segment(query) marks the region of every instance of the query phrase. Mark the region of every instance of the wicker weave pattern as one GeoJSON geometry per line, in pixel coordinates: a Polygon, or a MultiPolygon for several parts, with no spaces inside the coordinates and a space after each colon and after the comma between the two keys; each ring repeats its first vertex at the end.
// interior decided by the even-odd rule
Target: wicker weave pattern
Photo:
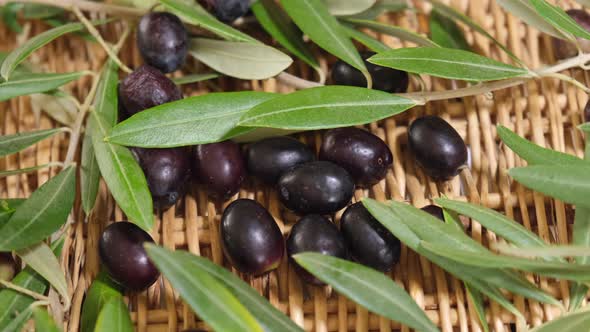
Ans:
{"type": "MultiPolygon", "coordinates": [[[[355,200],[368,196],[381,200],[391,199],[406,200],[419,207],[432,203],[431,199],[442,195],[484,204],[520,221],[551,243],[568,243],[571,237],[572,208],[561,202],[547,199],[512,182],[507,175],[507,169],[524,164],[510,150],[500,145],[494,124],[502,124],[541,145],[580,156],[583,152],[583,139],[575,128],[582,120],[581,110],[587,98],[583,91],[549,78],[495,93],[493,98],[486,96],[432,103],[396,117],[368,126],[372,132],[385,139],[394,153],[395,163],[386,180],[368,190],[357,190],[355,200]],[[432,182],[415,166],[406,149],[406,125],[420,114],[438,114],[449,120],[467,142],[471,153],[471,172],[444,184],[432,182]]],[[[277,270],[264,277],[245,280],[306,330],[321,331],[409,331],[409,329],[372,314],[328,289],[303,287],[285,259],[277,270]]],[[[390,275],[400,284],[404,286],[442,331],[480,331],[475,312],[469,307],[466,293],[459,282],[415,253],[403,248],[401,261],[390,275]]],[[[102,183],[95,212],[85,219],[78,199],[76,205],[77,216],[69,230],[62,258],[66,267],[73,305],[67,314],[66,331],[77,331],[84,294],[99,269],[97,243],[100,232],[109,222],[125,219],[102,183]]],[[[181,249],[209,257],[216,263],[227,265],[220,246],[217,228],[224,205],[209,201],[204,191],[196,186],[180,205],[159,216],[152,234],[157,242],[169,248],[181,249]]],[[[553,61],[550,39],[525,25],[519,19],[507,14],[492,0],[451,0],[446,2],[470,16],[533,68],[553,61]]],[[[190,327],[206,328],[173,291],[169,283],[162,280],[146,292],[129,296],[129,301],[138,332],[177,331],[190,327]]],[[[88,69],[98,70],[106,57],[99,45],[85,43],[78,37],[62,38],[39,51],[32,58],[47,71],[60,72],[88,69]]],[[[60,126],[45,115],[35,117],[27,96],[0,104],[0,134],[6,134],[60,126]]],[[[0,169],[14,169],[63,160],[68,141],[68,134],[61,134],[21,153],[0,160],[0,169]]],[[[282,207],[271,189],[250,180],[238,196],[255,199],[268,207],[286,235],[297,217],[282,207]]],[[[35,173],[0,179],[0,197],[26,197],[56,171],[41,170],[35,173]]],[[[560,314],[555,308],[515,296],[513,300],[533,327],[560,314]]],[[[220,78],[217,86],[224,91],[251,89],[286,93],[293,90],[273,79],[249,82],[220,78]]],[[[490,325],[494,331],[508,331],[515,318],[494,303],[487,308],[490,325]]],[[[468,33],[467,38],[476,51],[506,62],[510,59],[483,36],[468,33]]],[[[398,24],[423,33],[428,31],[428,17],[409,15],[382,17],[382,21],[398,24]]],[[[568,283],[539,279],[538,284],[563,300],[568,301],[568,283]]],[[[495,235],[483,230],[479,224],[473,222],[469,232],[473,238],[485,244],[496,240],[495,235]]],[[[122,60],[132,67],[142,63],[130,41],[122,51],[122,60]]],[[[0,24],[1,50],[8,50],[16,44],[15,35],[0,24]]],[[[211,84],[201,83],[184,88],[185,97],[216,90],[211,84]]],[[[84,96],[89,89],[90,79],[84,78],[68,86],[75,95],[84,96]]],[[[427,89],[450,89],[464,83],[427,79],[427,89]]],[[[301,140],[318,149],[322,132],[300,134],[301,140]]],[[[122,27],[115,24],[102,32],[107,40],[115,41],[122,27]]],[[[298,61],[291,69],[297,76],[310,77],[313,73],[298,61]]],[[[382,41],[394,47],[402,46],[398,40],[383,35],[382,41]]],[[[29,34],[37,34],[47,27],[33,23],[29,34]]],[[[583,71],[571,73],[584,82],[589,82],[583,71]]],[[[321,63],[325,70],[333,58],[321,57],[321,63]]],[[[564,6],[577,6],[571,1],[559,1],[564,6]]]]}

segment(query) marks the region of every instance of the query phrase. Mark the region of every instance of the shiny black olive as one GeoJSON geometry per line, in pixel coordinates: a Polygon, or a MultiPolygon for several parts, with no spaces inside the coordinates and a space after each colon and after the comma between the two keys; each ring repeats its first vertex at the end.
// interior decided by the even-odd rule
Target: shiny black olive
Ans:
{"type": "Polygon", "coordinates": [[[137,158],[139,163],[143,170],[154,202],[154,207],[158,209],[165,210],[175,204],[184,194],[186,184],[190,177],[190,155],[188,149],[183,148],[155,149],[133,148],[132,150],[137,158]]]}
{"type": "Polygon", "coordinates": [[[215,15],[219,20],[223,22],[230,23],[243,16],[248,12],[250,5],[250,0],[207,0],[208,3],[213,6],[215,15]]]}
{"type": "Polygon", "coordinates": [[[99,253],[101,261],[112,279],[126,288],[131,290],[138,291],[144,290],[150,287],[159,277],[159,273],[154,264],[150,261],[146,252],[143,246],[144,242],[154,242],[151,236],[133,223],[123,221],[113,223],[106,228],[99,239],[99,253]]]}
{"type": "Polygon", "coordinates": [[[127,76],[119,85],[119,96],[123,107],[121,108],[127,113],[119,115],[124,119],[146,109],[162,104],[181,99],[182,94],[179,88],[167,77],[154,67],[143,65],[127,76]]]}
{"type": "Polygon", "coordinates": [[[297,166],[283,174],[278,182],[278,191],[281,202],[288,208],[296,212],[303,214],[313,213],[322,214],[327,214],[335,212],[345,207],[350,201],[354,193],[354,182],[352,178],[345,169],[333,163],[324,161],[316,161],[297,166]]]}
{"type": "MultiPolygon", "coordinates": [[[[373,52],[359,52],[373,80],[373,89],[394,93],[402,93],[407,91],[409,83],[409,77],[407,72],[380,66],[365,61],[376,53],[373,52]]],[[[366,78],[360,71],[342,60],[340,60],[333,65],[331,74],[332,80],[335,85],[342,85],[363,87],[367,86],[366,78]]]]}
{"type": "Polygon", "coordinates": [[[224,199],[228,199],[239,191],[241,185],[246,175],[245,166],[239,146],[235,143],[231,141],[226,141],[222,142],[195,146],[194,158],[195,162],[195,174],[198,180],[205,185],[212,196],[224,199]]]}
{"type": "Polygon", "coordinates": [[[393,161],[393,156],[389,148],[383,140],[369,132],[358,128],[351,127],[349,128],[343,128],[333,129],[327,132],[322,143],[319,156],[320,159],[330,161],[337,164],[347,170],[354,179],[357,185],[363,187],[370,187],[385,178],[388,170],[392,167],[393,161]]]}
{"type": "MultiPolygon", "coordinates": [[[[575,44],[566,40],[560,39],[553,36],[553,47],[555,55],[557,59],[564,59],[576,56],[578,53],[578,49],[575,44]]],[[[586,30],[590,32],[590,14],[582,9],[571,9],[566,11],[567,14],[582,27],[586,30]]],[[[586,39],[577,37],[577,41],[580,46],[580,49],[585,53],[590,53],[590,41],[586,39]]]]}
{"type": "Polygon", "coordinates": [[[278,267],[284,252],[284,240],[280,229],[271,215],[265,208],[254,200],[246,199],[238,199],[230,204],[225,210],[221,219],[220,232],[223,249],[225,255],[235,268],[241,272],[256,275],[262,274],[278,267]]]}
{"type": "Polygon", "coordinates": [[[443,221],[445,220],[444,217],[443,210],[441,207],[434,205],[428,205],[421,208],[423,211],[427,212],[433,216],[443,221]]]}
{"type": "Polygon", "coordinates": [[[281,175],[286,171],[297,165],[315,160],[314,152],[307,146],[294,138],[282,136],[263,139],[254,143],[249,146],[247,152],[247,162],[248,172],[257,177],[270,184],[276,183],[281,175]]]}
{"type": "Polygon", "coordinates": [[[384,272],[389,271],[399,260],[401,245],[400,241],[370,214],[368,210],[364,207],[362,203],[358,202],[348,207],[343,214],[340,220],[341,231],[351,255],[355,260],[365,265],[384,272]]]}
{"type": "Polygon", "coordinates": [[[185,27],[177,16],[173,14],[165,12],[151,12],[144,15],[140,20],[137,31],[137,40],[138,48],[145,62],[150,65],[166,73],[174,71],[181,67],[185,60],[188,50],[188,34],[185,27]]]}
{"type": "Polygon", "coordinates": [[[428,175],[437,180],[447,180],[455,176],[460,172],[460,168],[466,164],[467,160],[467,149],[465,144],[461,137],[453,127],[440,117],[432,116],[425,116],[415,120],[408,129],[408,139],[409,147],[417,162],[424,170],[428,175]]]}
{"type": "MultiPolygon", "coordinates": [[[[343,237],[336,226],[328,219],[319,215],[307,215],[300,219],[292,228],[287,240],[287,252],[289,257],[301,252],[315,252],[340,258],[347,259],[347,248],[343,237]]],[[[293,262],[300,277],[307,282],[320,285],[322,282],[310,274],[297,264],[293,262]]]]}
{"type": "Polygon", "coordinates": [[[0,280],[11,281],[14,277],[16,273],[16,263],[11,253],[9,252],[0,252],[0,280]]]}

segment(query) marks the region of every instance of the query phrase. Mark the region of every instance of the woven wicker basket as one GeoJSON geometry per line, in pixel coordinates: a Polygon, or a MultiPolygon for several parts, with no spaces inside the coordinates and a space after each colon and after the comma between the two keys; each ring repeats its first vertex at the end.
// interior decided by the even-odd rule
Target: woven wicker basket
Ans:
{"type": "MultiPolygon", "coordinates": [[[[564,203],[548,199],[511,181],[506,170],[524,163],[513,153],[501,145],[495,131],[495,124],[502,124],[541,145],[580,156],[583,152],[583,140],[576,127],[582,120],[581,110],[588,99],[582,91],[553,79],[545,79],[497,92],[492,96],[482,96],[432,103],[369,126],[371,131],[386,140],[394,154],[394,165],[386,179],[370,190],[357,190],[355,200],[368,196],[380,199],[408,200],[418,208],[431,203],[431,199],[443,194],[453,198],[478,202],[513,217],[551,243],[568,243],[571,237],[572,208],[564,203]],[[423,174],[408,156],[405,137],[407,125],[415,116],[428,113],[440,115],[449,120],[471,148],[471,171],[447,183],[435,183],[423,174]]],[[[310,331],[410,331],[405,327],[374,315],[327,288],[314,288],[303,286],[285,259],[277,270],[260,278],[246,280],[275,306],[310,331]]],[[[431,319],[445,331],[480,331],[477,316],[469,305],[461,283],[417,254],[404,248],[399,263],[390,275],[404,286],[431,319]]],[[[73,304],[69,312],[65,313],[65,331],[78,331],[81,308],[85,293],[99,269],[97,242],[101,230],[112,221],[125,219],[102,182],[97,205],[92,216],[84,216],[78,198],[62,256],[73,304]]],[[[216,263],[230,268],[221,251],[217,228],[224,205],[208,200],[205,192],[196,186],[183,202],[158,217],[152,235],[157,242],[169,248],[180,249],[209,257],[216,263]]],[[[452,0],[444,1],[470,16],[532,68],[554,61],[550,39],[504,11],[493,0],[452,0]]],[[[207,328],[179,298],[167,281],[161,280],[146,292],[128,295],[129,307],[138,332],[179,331],[190,327],[207,328]]],[[[98,70],[106,56],[99,45],[86,42],[76,35],[57,40],[34,54],[32,60],[48,72],[63,72],[87,69],[98,70]]],[[[60,126],[45,115],[35,116],[28,96],[0,103],[0,135],[60,126]]],[[[63,160],[68,145],[68,134],[61,134],[21,153],[0,160],[0,169],[14,169],[63,160]]],[[[228,78],[221,78],[209,83],[192,84],[184,88],[185,97],[211,91],[256,90],[286,93],[294,90],[272,79],[261,81],[241,81],[228,78]]],[[[273,191],[250,179],[238,196],[255,199],[266,206],[287,234],[296,217],[282,207],[273,191]]],[[[0,197],[26,197],[57,171],[53,169],[0,179],[0,197]]],[[[556,308],[516,296],[512,299],[533,327],[560,315],[556,308]]],[[[487,316],[493,331],[511,331],[515,317],[495,304],[487,304],[487,316]]],[[[428,33],[428,17],[413,14],[382,16],[382,21],[400,25],[422,33],[428,33]]],[[[467,39],[476,51],[506,62],[508,57],[483,36],[467,32],[467,39]]],[[[537,279],[540,286],[559,298],[568,301],[568,283],[537,279]]],[[[142,63],[131,39],[121,52],[122,61],[132,67],[142,63]]],[[[5,52],[18,43],[16,35],[0,24],[0,49],[5,52]]],[[[495,241],[495,236],[473,222],[468,233],[483,244],[495,241]]],[[[66,87],[76,96],[86,96],[91,79],[84,78],[66,87]]],[[[115,42],[123,27],[119,22],[100,30],[107,40],[115,42]]],[[[461,83],[427,79],[427,88],[433,90],[450,89],[461,83]]],[[[322,132],[309,132],[298,136],[306,143],[317,148],[322,136],[322,132]]],[[[294,75],[306,78],[314,73],[298,61],[290,69],[294,75]]],[[[44,24],[27,23],[28,35],[34,35],[48,28],[44,24]]],[[[315,49],[325,71],[334,59],[315,49]]],[[[397,39],[381,35],[382,42],[394,47],[402,46],[397,39]]],[[[583,82],[589,82],[584,71],[570,73],[583,82]]],[[[575,7],[574,1],[560,1],[561,6],[575,7]]]]}

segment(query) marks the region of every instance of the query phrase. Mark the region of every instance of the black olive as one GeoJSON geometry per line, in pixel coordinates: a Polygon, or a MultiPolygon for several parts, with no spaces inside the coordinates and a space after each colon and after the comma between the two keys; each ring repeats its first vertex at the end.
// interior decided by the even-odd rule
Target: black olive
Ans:
{"type": "Polygon", "coordinates": [[[226,23],[230,23],[243,16],[248,12],[250,5],[250,0],[206,0],[213,6],[215,15],[219,20],[226,23]]]}
{"type": "MultiPolygon", "coordinates": [[[[394,93],[402,93],[407,91],[409,83],[409,77],[407,72],[380,66],[365,61],[376,53],[373,52],[359,52],[373,80],[373,89],[394,93]]],[[[366,78],[360,71],[342,60],[340,60],[333,65],[331,74],[332,80],[335,85],[342,85],[363,87],[367,86],[366,78]]]]}
{"type": "Polygon", "coordinates": [[[131,290],[138,291],[144,290],[150,287],[159,277],[159,273],[156,267],[150,260],[143,246],[145,242],[154,242],[151,236],[133,223],[123,221],[113,223],[106,228],[99,239],[99,253],[101,261],[112,279],[126,288],[131,290]]]}
{"type": "Polygon", "coordinates": [[[228,205],[222,216],[220,229],[221,241],[225,255],[235,268],[241,272],[256,275],[262,274],[278,267],[284,252],[284,241],[282,233],[270,213],[261,205],[255,201],[248,199],[239,199],[228,205]]]}
{"type": "Polygon", "coordinates": [[[186,184],[190,177],[190,155],[186,148],[155,149],[133,148],[132,150],[137,158],[139,163],[143,170],[153,199],[155,208],[165,210],[175,204],[184,194],[186,184]]]}
{"type": "MultiPolygon", "coordinates": [[[[569,41],[553,37],[553,47],[555,55],[557,59],[564,59],[576,56],[578,53],[578,49],[575,44],[569,41]]],[[[566,11],[567,14],[582,27],[586,30],[590,32],[590,14],[584,10],[580,9],[571,9],[566,11]]],[[[577,41],[580,46],[580,49],[585,53],[590,53],[590,41],[586,39],[577,37],[577,41]]]]}
{"type": "Polygon", "coordinates": [[[369,132],[358,128],[351,127],[349,128],[343,128],[333,129],[327,132],[322,143],[319,156],[321,160],[326,160],[337,164],[347,170],[355,180],[356,184],[363,187],[370,187],[385,178],[388,170],[392,167],[393,161],[393,156],[389,148],[383,140],[369,132]]]}
{"type": "Polygon", "coordinates": [[[279,198],[286,207],[296,212],[303,214],[314,213],[323,214],[327,214],[335,212],[345,207],[350,201],[354,193],[354,182],[352,178],[345,169],[333,163],[324,161],[315,161],[308,163],[299,165],[283,174],[278,182],[278,188],[279,198]]]}
{"type": "Polygon", "coordinates": [[[421,208],[422,210],[443,221],[445,220],[444,217],[443,210],[441,207],[434,205],[428,205],[421,208]]]}
{"type": "Polygon", "coordinates": [[[185,60],[188,50],[188,34],[185,27],[177,16],[173,14],[165,12],[150,12],[141,18],[137,31],[137,38],[138,48],[145,62],[150,65],[166,73],[172,72],[181,67],[185,60]]]}
{"type": "Polygon", "coordinates": [[[401,243],[397,238],[372,216],[362,203],[358,202],[348,207],[343,214],[340,220],[341,230],[347,246],[352,257],[357,261],[365,265],[384,272],[389,271],[399,260],[401,248],[401,243]]]}
{"type": "Polygon", "coordinates": [[[182,94],[179,88],[167,77],[154,67],[143,65],[127,76],[119,85],[119,96],[124,110],[127,114],[120,114],[121,118],[124,119],[146,109],[162,104],[181,99],[182,94]]]}
{"type": "Polygon", "coordinates": [[[263,140],[254,143],[249,146],[247,152],[247,160],[248,172],[257,177],[270,184],[276,183],[282,174],[286,171],[297,165],[315,160],[315,156],[312,150],[307,146],[294,138],[282,136],[263,139],[263,140]]]}
{"type": "Polygon", "coordinates": [[[434,116],[425,116],[415,120],[408,129],[408,139],[409,147],[413,154],[417,162],[425,171],[428,175],[437,180],[447,180],[455,176],[460,172],[460,168],[466,164],[467,160],[467,149],[465,143],[455,129],[442,118],[434,116]]]}
{"type": "Polygon", "coordinates": [[[209,192],[212,196],[224,199],[228,199],[238,192],[246,174],[245,166],[239,146],[235,143],[231,141],[226,141],[222,142],[195,146],[195,174],[200,182],[206,185],[209,192]]]}
{"type": "Polygon", "coordinates": [[[0,280],[7,281],[11,281],[14,277],[16,273],[16,263],[11,253],[9,252],[0,252],[0,280]]]}
{"type": "MultiPolygon", "coordinates": [[[[313,252],[345,259],[347,258],[347,250],[344,239],[335,224],[325,217],[318,215],[307,215],[300,219],[292,228],[287,241],[287,252],[289,257],[301,252],[313,252]]],[[[304,281],[319,285],[323,283],[317,279],[306,271],[295,262],[294,262],[297,272],[304,281]]]]}

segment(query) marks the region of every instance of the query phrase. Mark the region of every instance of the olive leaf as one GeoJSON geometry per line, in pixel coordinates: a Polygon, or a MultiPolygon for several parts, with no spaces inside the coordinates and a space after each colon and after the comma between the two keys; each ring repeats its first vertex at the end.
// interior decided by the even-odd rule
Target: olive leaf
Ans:
{"type": "Polygon", "coordinates": [[[313,41],[319,46],[328,52],[361,71],[369,84],[372,79],[363,61],[351,41],[343,30],[340,24],[335,17],[330,14],[325,4],[320,0],[280,0],[283,7],[299,28],[313,41]]]}
{"type": "Polygon", "coordinates": [[[282,95],[254,107],[245,114],[237,125],[251,127],[268,127],[284,129],[303,130],[323,129],[358,125],[368,123],[386,118],[402,112],[416,105],[414,101],[401,97],[380,91],[348,86],[327,86],[302,90],[286,95],[282,95]]]}
{"type": "Polygon", "coordinates": [[[439,45],[425,37],[422,36],[412,31],[399,27],[377,22],[376,21],[353,19],[347,19],[344,21],[354,24],[354,25],[371,29],[375,31],[390,35],[404,41],[408,41],[416,44],[420,46],[435,47],[439,47],[439,45]]]}
{"type": "Polygon", "coordinates": [[[277,75],[289,67],[293,61],[290,57],[278,50],[269,46],[259,43],[251,43],[215,40],[204,38],[195,38],[191,40],[189,54],[216,71],[229,76],[244,79],[266,79],[277,75]]]}
{"type": "Polygon", "coordinates": [[[43,19],[48,18],[59,15],[64,13],[64,10],[61,8],[48,5],[39,4],[31,3],[26,3],[23,7],[23,17],[27,19],[43,19]]]}
{"type": "Polygon", "coordinates": [[[338,292],[346,296],[367,309],[380,315],[399,322],[419,331],[430,331],[434,332],[439,330],[404,289],[382,273],[359,264],[319,253],[308,252],[295,255],[293,257],[297,263],[319,279],[335,288],[338,292]]]}
{"type": "Polygon", "coordinates": [[[582,27],[561,8],[550,4],[544,0],[529,0],[530,2],[541,16],[548,22],[558,30],[572,35],[578,37],[586,39],[590,39],[590,33],[582,27]]]}
{"type": "Polygon", "coordinates": [[[97,319],[94,331],[97,332],[133,332],[134,329],[130,314],[122,296],[118,296],[109,299],[103,306],[97,319]]]}
{"type": "Polygon", "coordinates": [[[221,75],[217,73],[206,73],[204,74],[192,74],[179,77],[173,78],[172,79],[175,84],[180,85],[195,83],[220,77],[221,75]]]}
{"type": "Polygon", "coordinates": [[[380,53],[368,59],[369,62],[383,66],[419,74],[428,74],[434,76],[453,79],[472,81],[488,81],[530,75],[529,71],[525,69],[511,66],[477,54],[461,50],[436,47],[419,47],[417,48],[407,48],[393,49],[383,53],[380,53]]]}
{"type": "Polygon", "coordinates": [[[176,15],[181,19],[187,23],[198,26],[211,32],[227,40],[246,42],[258,42],[253,38],[223,23],[218,20],[204,9],[196,2],[189,4],[185,1],[179,0],[160,0],[160,3],[168,10],[176,15]]]}
{"type": "Polygon", "coordinates": [[[35,325],[35,331],[52,332],[60,332],[61,330],[55,323],[51,317],[46,309],[38,308],[33,309],[33,314],[35,325]]]}
{"type": "Polygon", "coordinates": [[[408,4],[406,0],[377,0],[373,6],[362,12],[357,14],[348,16],[348,18],[362,19],[367,20],[373,20],[385,12],[398,12],[403,10],[408,9],[408,4]]]}
{"type": "Polygon", "coordinates": [[[0,251],[8,251],[21,249],[40,242],[60,228],[65,222],[73,206],[75,195],[76,174],[74,166],[70,166],[48,181],[31,194],[30,198],[17,208],[17,209],[7,222],[0,229],[0,234],[5,234],[0,239],[0,251]]]}
{"type": "Polygon", "coordinates": [[[35,303],[31,304],[31,305],[21,312],[18,312],[14,318],[9,322],[7,326],[1,329],[0,328],[0,332],[8,332],[21,331],[26,323],[30,318],[32,315],[32,310],[35,305],[35,303]]]}
{"type": "Polygon", "coordinates": [[[25,199],[0,199],[0,228],[5,224],[16,210],[22,203],[24,203],[25,199]]]}
{"type": "Polygon", "coordinates": [[[80,176],[81,188],[81,199],[84,212],[88,215],[93,208],[95,203],[99,188],[100,178],[100,170],[95,156],[95,152],[92,141],[90,130],[85,131],[82,147],[80,176]]]}
{"type": "Polygon", "coordinates": [[[473,286],[468,283],[464,283],[466,292],[472,303],[481,324],[485,332],[489,332],[489,326],[487,322],[485,308],[484,300],[482,295],[480,291],[473,286]]]}
{"type": "Polygon", "coordinates": [[[511,13],[516,17],[519,18],[529,25],[549,35],[560,38],[567,39],[560,31],[556,29],[541,16],[532,5],[529,0],[496,0],[499,5],[503,7],[507,11],[511,13]]]}
{"type": "Polygon", "coordinates": [[[443,209],[443,218],[445,222],[446,223],[453,226],[459,230],[464,232],[464,228],[463,225],[460,220],[458,215],[455,212],[447,210],[448,209],[443,209]]]}
{"type": "Polygon", "coordinates": [[[430,16],[429,20],[430,38],[437,44],[443,47],[448,48],[462,49],[463,50],[470,51],[471,49],[465,38],[464,33],[454,21],[440,14],[436,11],[433,11],[430,16]]]}
{"type": "Polygon", "coordinates": [[[10,2],[0,8],[2,12],[2,20],[7,27],[12,31],[20,34],[23,30],[22,26],[18,23],[18,13],[22,8],[24,4],[10,2]]]}
{"type": "Polygon", "coordinates": [[[103,270],[92,283],[86,295],[82,308],[80,323],[81,332],[93,332],[96,324],[96,321],[104,305],[112,299],[117,298],[122,296],[120,286],[113,282],[103,270]]]}
{"type": "Polygon", "coordinates": [[[236,131],[235,127],[243,114],[255,106],[276,97],[275,94],[251,91],[238,92],[210,93],[205,95],[191,97],[158,106],[138,113],[114,127],[108,138],[109,142],[125,145],[147,147],[171,147],[210,143],[226,139],[236,134],[244,133],[244,130],[236,131]]]}
{"type": "Polygon", "coordinates": [[[0,136],[0,157],[11,154],[21,151],[30,146],[36,143],[52,136],[56,134],[64,131],[64,128],[55,128],[51,129],[41,130],[30,132],[26,132],[14,134],[12,135],[0,136]]]}
{"type": "Polygon", "coordinates": [[[0,101],[4,101],[15,97],[32,94],[45,92],[56,89],[89,73],[85,71],[79,71],[81,72],[61,73],[57,74],[37,73],[18,73],[13,76],[10,81],[7,81],[0,83],[0,101]]]}
{"type": "Polygon", "coordinates": [[[366,34],[351,27],[346,24],[343,24],[342,27],[349,37],[355,40],[364,45],[371,50],[377,53],[386,51],[391,48],[376,39],[366,34]]]}
{"type": "Polygon", "coordinates": [[[329,11],[332,15],[341,16],[352,15],[364,12],[373,6],[376,2],[376,0],[357,0],[353,1],[347,0],[323,0],[327,7],[329,11]]]}
{"type": "Polygon", "coordinates": [[[321,69],[317,61],[309,49],[303,41],[303,37],[301,32],[277,3],[273,0],[260,0],[251,5],[251,9],[261,26],[280,44],[315,70],[320,77],[321,82],[325,81],[325,74],[321,69]]]}
{"type": "Polygon", "coordinates": [[[557,318],[533,329],[529,332],[573,332],[586,331],[590,330],[590,310],[586,309],[583,310],[567,314],[557,318]]]}
{"type": "Polygon", "coordinates": [[[261,328],[253,316],[223,284],[193,262],[195,256],[187,252],[173,251],[146,243],[145,247],[150,258],[160,271],[170,282],[187,304],[210,326],[215,330],[222,331],[243,331],[262,332],[261,328]]]}
{"type": "Polygon", "coordinates": [[[62,91],[58,90],[37,94],[32,94],[29,96],[31,101],[31,106],[36,117],[39,117],[41,112],[45,113],[55,120],[69,127],[74,125],[76,116],[78,112],[78,108],[72,98],[74,97],[68,95],[62,91]]]}

